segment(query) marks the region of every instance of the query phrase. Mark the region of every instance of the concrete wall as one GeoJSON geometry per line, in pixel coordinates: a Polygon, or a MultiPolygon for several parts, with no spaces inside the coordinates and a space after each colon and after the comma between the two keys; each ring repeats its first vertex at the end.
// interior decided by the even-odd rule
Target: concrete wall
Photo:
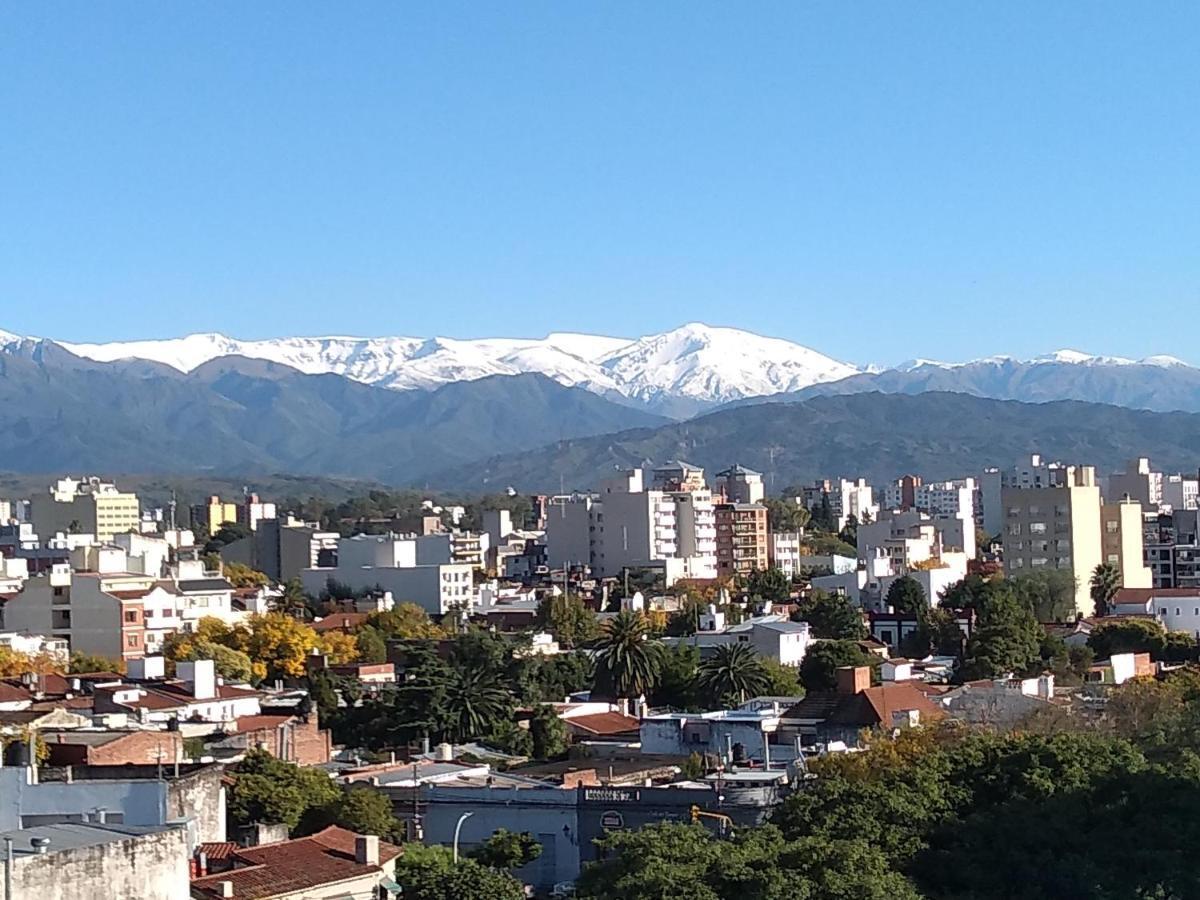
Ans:
{"type": "Polygon", "coordinates": [[[0,831],[23,827],[22,817],[58,817],[60,821],[78,820],[83,813],[102,808],[121,815],[124,824],[150,826],[164,824],[167,801],[166,783],[155,781],[92,781],[29,783],[26,768],[0,768],[0,831]]]}
{"type": "Polygon", "coordinates": [[[29,898],[39,900],[76,900],[80,898],[137,898],[141,900],[186,900],[189,896],[189,846],[186,829],[174,828],[165,831],[102,844],[57,852],[19,857],[14,865],[13,882],[15,898],[29,898]]]}

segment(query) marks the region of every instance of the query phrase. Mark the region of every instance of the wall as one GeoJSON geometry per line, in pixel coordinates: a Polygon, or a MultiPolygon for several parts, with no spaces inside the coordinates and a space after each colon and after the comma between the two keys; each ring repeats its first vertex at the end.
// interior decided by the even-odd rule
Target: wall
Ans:
{"type": "Polygon", "coordinates": [[[191,818],[195,842],[221,842],[226,840],[226,796],[223,781],[225,767],[218,765],[204,765],[196,770],[169,781],[166,805],[168,819],[174,821],[191,818]]]}
{"type": "Polygon", "coordinates": [[[139,781],[132,780],[56,782],[29,784],[26,768],[0,768],[0,831],[22,827],[21,816],[61,816],[66,820],[98,808],[122,813],[124,825],[162,825],[167,793],[165,783],[151,780],[139,781]]]}
{"type": "Polygon", "coordinates": [[[189,845],[186,831],[180,827],[160,832],[88,847],[18,858],[14,867],[13,881],[15,897],[42,900],[76,900],[80,898],[137,898],[141,900],[186,900],[189,896],[189,845]]]}

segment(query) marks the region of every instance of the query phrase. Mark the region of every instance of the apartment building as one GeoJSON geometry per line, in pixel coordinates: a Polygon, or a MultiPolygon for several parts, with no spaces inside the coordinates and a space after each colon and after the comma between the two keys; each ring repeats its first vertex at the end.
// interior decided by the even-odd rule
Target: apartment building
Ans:
{"type": "Polygon", "coordinates": [[[1164,475],[1162,487],[1161,509],[1173,511],[1195,511],[1200,503],[1200,480],[1180,474],[1164,475]]]}
{"type": "Polygon", "coordinates": [[[716,474],[718,495],[727,503],[756,504],[761,503],[765,495],[762,474],[736,464],[716,474]]]}
{"type": "MultiPolygon", "coordinates": [[[[1072,573],[1076,586],[1076,610],[1090,616],[1094,610],[1089,591],[1090,577],[1096,567],[1104,561],[1103,524],[1099,487],[1096,482],[1094,468],[1089,466],[1068,466],[1046,470],[1047,480],[1035,486],[1002,488],[1001,500],[1005,514],[1002,536],[1006,574],[1014,576],[1044,568],[1058,569],[1072,573]]],[[[1141,534],[1139,521],[1138,540],[1141,534]]]]}
{"type": "Polygon", "coordinates": [[[1060,479],[1064,465],[1060,462],[1045,462],[1039,454],[1032,454],[1011,468],[1003,469],[993,467],[985,469],[979,481],[982,520],[984,529],[991,535],[999,534],[1005,526],[1006,516],[1002,493],[1005,488],[1039,488],[1048,486],[1060,479]]]}
{"type": "Polygon", "coordinates": [[[1152,470],[1149,458],[1138,458],[1129,462],[1124,472],[1114,474],[1109,477],[1106,497],[1111,501],[1118,501],[1126,497],[1137,502],[1147,511],[1158,511],[1163,501],[1163,474],[1152,470]]]}
{"type": "Polygon", "coordinates": [[[262,572],[276,582],[286,582],[298,576],[305,569],[317,567],[332,567],[335,563],[340,533],[323,531],[317,523],[304,522],[289,515],[285,519],[260,519],[258,529],[250,536],[227,545],[220,551],[223,561],[241,563],[262,572]]]}
{"type": "Polygon", "coordinates": [[[410,602],[420,606],[431,615],[439,616],[456,609],[470,609],[477,603],[472,564],[457,564],[441,565],[418,565],[406,567],[345,567],[313,568],[302,570],[299,576],[306,592],[316,596],[326,589],[330,580],[357,591],[381,589],[392,594],[396,602],[410,602]]]}
{"type": "Polygon", "coordinates": [[[717,568],[719,577],[745,576],[756,570],[766,570],[770,562],[766,507],[752,503],[723,503],[715,506],[717,568]]]}
{"type": "Polygon", "coordinates": [[[36,494],[31,498],[30,513],[34,529],[41,535],[68,534],[91,534],[101,541],[109,541],[115,534],[140,530],[140,506],[137,494],[119,491],[114,484],[105,482],[95,476],[83,479],[64,478],[54,483],[44,492],[36,494]]]}
{"type": "Polygon", "coordinates": [[[647,489],[641,469],[629,470],[603,482],[599,493],[556,498],[550,502],[546,522],[548,560],[551,567],[587,565],[599,576],[618,576],[626,568],[662,568],[668,585],[681,578],[711,579],[717,577],[717,545],[716,514],[711,492],[704,484],[702,470],[684,463],[672,463],[654,471],[655,487],[647,489]]]}
{"type": "Polygon", "coordinates": [[[814,515],[818,515],[827,502],[837,530],[843,529],[852,516],[858,523],[874,521],[879,518],[879,506],[875,501],[873,487],[861,478],[853,481],[844,479],[816,481],[813,485],[802,488],[802,494],[796,500],[814,515]]]}
{"type": "Polygon", "coordinates": [[[50,572],[27,580],[19,594],[5,601],[2,611],[2,629],[66,639],[72,651],[128,660],[142,656],[145,651],[145,619],[144,600],[155,588],[155,578],[148,576],[124,574],[72,573],[68,565],[56,565],[50,572]]]}
{"type": "Polygon", "coordinates": [[[1144,589],[1153,587],[1153,578],[1151,570],[1146,564],[1144,551],[1143,506],[1137,500],[1128,499],[1115,503],[1102,505],[1101,511],[1102,527],[1102,549],[1104,562],[1117,567],[1121,572],[1123,588],[1144,589]]]}

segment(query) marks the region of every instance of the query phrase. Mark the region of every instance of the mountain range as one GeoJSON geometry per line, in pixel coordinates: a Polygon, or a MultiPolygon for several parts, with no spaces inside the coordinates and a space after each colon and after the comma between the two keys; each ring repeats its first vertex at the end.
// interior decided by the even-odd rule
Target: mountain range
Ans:
{"type": "Polygon", "coordinates": [[[976,475],[989,465],[1010,465],[1036,451],[1048,458],[1096,465],[1101,473],[1121,470],[1129,459],[1147,454],[1167,471],[1195,471],[1200,453],[1200,414],[1139,410],[1073,401],[1034,404],[987,399],[961,393],[929,392],[915,395],[872,393],[841,394],[781,403],[763,403],[724,409],[684,422],[584,438],[562,440],[534,451],[502,455],[433,473],[428,481],[466,491],[497,491],[511,486],[526,493],[593,488],[616,471],[679,458],[713,473],[735,462],[763,473],[768,493],[818,478],[863,476],[878,484],[906,473],[917,473],[929,480],[976,475]]]}
{"type": "Polygon", "coordinates": [[[1065,352],[1027,361],[1001,357],[958,364],[918,361],[878,372],[851,366],[794,344],[730,329],[692,325],[635,340],[560,334],[537,340],[295,338],[245,343],[215,335],[195,335],[173,341],[84,345],[0,333],[0,469],[16,473],[78,472],[188,474],[206,477],[281,473],[455,489],[553,490],[591,486],[614,468],[680,456],[711,468],[736,460],[767,473],[774,487],[817,476],[861,474],[878,479],[913,471],[928,477],[961,475],[1032,452],[1117,467],[1129,456],[1152,454],[1163,465],[1194,469],[1200,407],[1200,370],[1165,356],[1138,361],[1065,352]]]}
{"type": "MultiPolygon", "coordinates": [[[[680,420],[726,405],[868,391],[909,394],[937,390],[1024,401],[1079,400],[1158,410],[1200,411],[1200,370],[1172,357],[1156,356],[1136,360],[1064,350],[1026,361],[1002,355],[958,364],[917,359],[885,370],[842,362],[801,345],[740,330],[690,323],[669,331],[633,339],[558,332],[539,339],[488,338],[473,340],[407,337],[295,337],[247,342],[217,334],[197,334],[175,339],[109,343],[56,343],[77,356],[99,362],[143,360],[188,373],[213,360],[234,356],[270,361],[307,374],[331,374],[395,391],[432,390],[447,384],[498,376],[538,373],[564,386],[579,388],[621,404],[680,420]]],[[[0,350],[48,341],[0,332],[0,350]]]]}

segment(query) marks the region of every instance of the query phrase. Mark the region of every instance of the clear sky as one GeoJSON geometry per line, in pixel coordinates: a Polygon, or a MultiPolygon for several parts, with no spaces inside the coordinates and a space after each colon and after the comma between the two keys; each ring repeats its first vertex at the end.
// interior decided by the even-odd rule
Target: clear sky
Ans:
{"type": "Polygon", "coordinates": [[[0,5],[0,329],[77,340],[133,339],[214,330],[249,338],[290,334],[531,335],[566,329],[636,336],[696,319],[786,337],[852,362],[1038,353],[1061,347],[1135,356],[1166,352],[1200,363],[1194,344],[1200,307],[1200,3],[1067,2],[783,3],[270,3],[15,3],[0,5]]]}

